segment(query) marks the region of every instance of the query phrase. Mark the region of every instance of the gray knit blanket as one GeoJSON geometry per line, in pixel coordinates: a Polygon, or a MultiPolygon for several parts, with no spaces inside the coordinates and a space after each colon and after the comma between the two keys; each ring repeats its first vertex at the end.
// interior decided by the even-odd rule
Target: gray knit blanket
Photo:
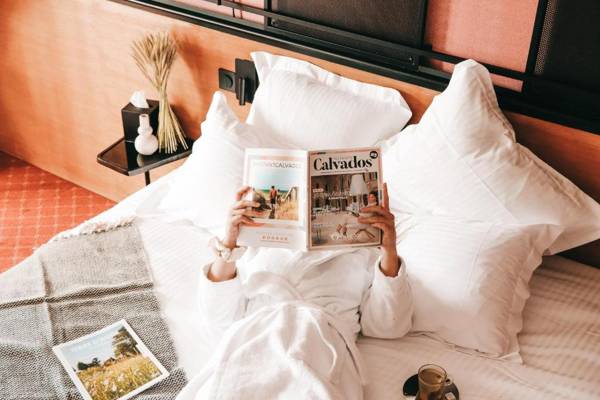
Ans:
{"type": "Polygon", "coordinates": [[[97,232],[53,241],[39,248],[34,254],[17,266],[0,275],[0,399],[46,400],[82,398],[52,351],[52,346],[86,335],[122,319],[126,320],[150,350],[170,373],[169,377],[137,396],[136,399],[154,400],[173,399],[186,383],[185,374],[179,366],[167,326],[161,317],[158,301],[153,292],[153,283],[148,269],[146,256],[139,233],[134,224],[102,232],[97,232]]]}

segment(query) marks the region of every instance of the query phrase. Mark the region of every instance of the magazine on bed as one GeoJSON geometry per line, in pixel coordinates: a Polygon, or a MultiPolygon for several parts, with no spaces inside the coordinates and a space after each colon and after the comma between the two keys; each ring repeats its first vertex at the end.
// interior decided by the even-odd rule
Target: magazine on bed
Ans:
{"type": "Polygon", "coordinates": [[[246,149],[243,184],[253,187],[248,198],[260,204],[252,209],[260,214],[254,220],[263,224],[258,227],[242,226],[238,240],[239,245],[313,250],[363,246],[376,246],[381,244],[382,235],[379,229],[358,222],[359,215],[369,216],[358,211],[364,206],[379,204],[381,199],[381,162],[379,148],[358,148],[352,149],[308,151],[273,149],[246,149]]]}
{"type": "Polygon", "coordinates": [[[53,350],[83,398],[87,400],[102,400],[106,399],[123,400],[128,399],[156,384],[169,376],[169,373],[143,343],[124,319],[113,324],[94,332],[71,341],[54,346],[53,350]]]}

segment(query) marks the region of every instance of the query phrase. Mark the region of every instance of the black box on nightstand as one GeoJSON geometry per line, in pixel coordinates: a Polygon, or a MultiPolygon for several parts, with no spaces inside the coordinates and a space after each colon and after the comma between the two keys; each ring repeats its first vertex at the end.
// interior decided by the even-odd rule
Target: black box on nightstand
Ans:
{"type": "Polygon", "coordinates": [[[147,101],[151,108],[138,108],[129,103],[122,109],[122,117],[124,132],[124,137],[127,142],[134,142],[138,134],[137,130],[139,126],[139,114],[148,114],[149,116],[150,124],[153,129],[153,134],[157,135],[158,125],[159,102],[155,100],[147,100],[147,101]]]}

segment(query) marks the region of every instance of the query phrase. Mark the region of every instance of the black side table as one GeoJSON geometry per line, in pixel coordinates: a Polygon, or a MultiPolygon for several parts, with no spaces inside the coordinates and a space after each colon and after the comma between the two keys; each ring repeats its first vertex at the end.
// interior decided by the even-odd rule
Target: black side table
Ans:
{"type": "Polygon", "coordinates": [[[185,138],[189,149],[185,149],[180,145],[176,152],[169,154],[157,152],[148,156],[138,154],[132,142],[127,142],[122,138],[98,154],[97,159],[98,163],[125,175],[131,176],[144,173],[146,186],[150,183],[150,175],[149,171],[155,168],[186,157],[190,155],[192,150],[193,139],[185,138]]]}

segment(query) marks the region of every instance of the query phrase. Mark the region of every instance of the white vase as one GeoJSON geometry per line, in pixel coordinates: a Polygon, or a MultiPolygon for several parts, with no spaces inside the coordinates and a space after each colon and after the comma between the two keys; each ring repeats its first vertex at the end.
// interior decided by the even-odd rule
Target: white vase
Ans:
{"type": "Polygon", "coordinates": [[[146,114],[139,114],[139,120],[138,135],[135,140],[134,145],[136,150],[139,154],[146,155],[150,155],[156,152],[158,148],[158,141],[156,137],[152,134],[153,130],[149,122],[149,116],[146,114]]]}

